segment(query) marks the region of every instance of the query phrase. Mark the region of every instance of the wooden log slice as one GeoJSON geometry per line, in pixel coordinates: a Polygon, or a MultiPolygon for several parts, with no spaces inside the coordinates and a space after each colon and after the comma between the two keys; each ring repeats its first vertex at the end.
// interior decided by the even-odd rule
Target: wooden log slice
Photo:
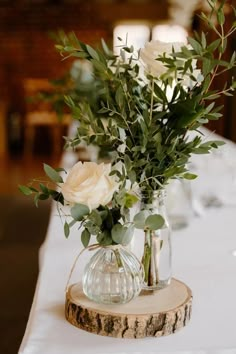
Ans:
{"type": "Polygon", "coordinates": [[[70,286],[66,295],[65,314],[67,320],[73,325],[79,328],[99,335],[120,338],[133,338],[156,337],[164,336],[174,333],[178,330],[186,325],[190,319],[192,304],[192,292],[185,284],[173,278],[171,284],[167,287],[161,290],[150,292],[144,292],[127,304],[117,305],[108,305],[98,304],[90,300],[84,295],[81,284],[74,284],[70,286]]]}

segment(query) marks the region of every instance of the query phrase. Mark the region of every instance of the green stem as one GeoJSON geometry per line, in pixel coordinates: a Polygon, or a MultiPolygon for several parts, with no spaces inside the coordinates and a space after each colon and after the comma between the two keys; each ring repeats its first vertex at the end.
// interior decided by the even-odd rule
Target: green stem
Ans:
{"type": "Polygon", "coordinates": [[[144,252],[142,260],[142,262],[144,269],[144,280],[147,285],[154,285],[152,284],[151,273],[151,263],[152,245],[152,240],[151,231],[147,229],[146,231],[145,229],[145,237],[144,252]]]}
{"type": "Polygon", "coordinates": [[[143,257],[142,262],[144,269],[144,279],[145,283],[148,283],[149,266],[150,262],[150,251],[147,245],[145,245],[144,248],[144,253],[143,257]]]}
{"type": "Polygon", "coordinates": [[[119,250],[120,249],[114,249],[114,253],[116,258],[117,264],[119,268],[122,268],[123,266],[120,255],[119,250]]]}
{"type": "Polygon", "coordinates": [[[163,240],[160,240],[159,236],[155,234],[154,230],[147,229],[145,231],[144,229],[145,235],[144,253],[143,255],[142,262],[144,269],[144,281],[146,286],[151,288],[154,287],[158,286],[159,280],[159,272],[160,254],[163,244],[163,240]]]}
{"type": "Polygon", "coordinates": [[[150,124],[152,120],[153,108],[154,94],[153,90],[154,92],[154,80],[152,77],[151,88],[151,95],[150,110],[150,117],[149,115],[150,122],[150,124]]]}

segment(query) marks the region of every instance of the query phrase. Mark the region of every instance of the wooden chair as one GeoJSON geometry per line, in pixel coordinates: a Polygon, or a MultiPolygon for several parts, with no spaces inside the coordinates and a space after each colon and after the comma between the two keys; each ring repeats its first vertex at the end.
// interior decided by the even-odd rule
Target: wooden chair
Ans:
{"type": "Polygon", "coordinates": [[[49,128],[51,137],[52,145],[52,153],[57,156],[61,151],[61,146],[63,131],[65,127],[68,127],[71,121],[71,117],[69,114],[65,114],[59,119],[58,115],[53,109],[52,104],[42,99],[43,100],[33,99],[40,93],[48,93],[53,92],[54,88],[47,79],[40,79],[28,78],[23,80],[23,85],[26,104],[26,111],[24,123],[25,131],[25,142],[24,151],[26,155],[30,156],[33,154],[34,142],[35,142],[36,130],[40,127],[44,126],[49,128]]]}

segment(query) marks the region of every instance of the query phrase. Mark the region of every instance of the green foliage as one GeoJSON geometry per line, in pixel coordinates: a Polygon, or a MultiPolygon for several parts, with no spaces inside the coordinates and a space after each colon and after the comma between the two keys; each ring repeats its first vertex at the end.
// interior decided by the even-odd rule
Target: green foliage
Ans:
{"type": "Polygon", "coordinates": [[[28,196],[32,194],[33,193],[31,189],[32,188],[26,187],[28,186],[19,185],[18,187],[21,192],[25,195],[28,196]]]}
{"type": "Polygon", "coordinates": [[[70,233],[70,227],[68,223],[66,221],[64,224],[64,234],[67,239],[69,235],[70,233]]]}
{"type": "Polygon", "coordinates": [[[151,230],[157,230],[163,227],[165,222],[164,218],[160,215],[159,214],[155,214],[153,215],[149,215],[145,221],[145,228],[147,228],[151,230]]]}
{"type": "Polygon", "coordinates": [[[132,206],[136,204],[138,201],[139,200],[137,196],[133,194],[125,193],[124,200],[124,206],[127,208],[132,208],[132,206]]]}
{"type": "Polygon", "coordinates": [[[50,166],[46,164],[44,164],[44,170],[47,176],[54,182],[59,183],[63,183],[63,180],[59,173],[54,169],[50,166]]]}
{"type": "Polygon", "coordinates": [[[191,173],[184,173],[183,178],[188,180],[192,180],[198,177],[196,176],[198,175],[191,173]]]}
{"type": "Polygon", "coordinates": [[[84,217],[85,216],[89,214],[89,208],[85,205],[81,204],[77,203],[79,204],[75,204],[71,209],[71,214],[72,218],[76,221],[82,221],[84,217]]]}
{"type": "MultiPolygon", "coordinates": [[[[125,167],[125,173],[114,171],[122,181],[128,176],[132,184],[137,182],[143,190],[156,190],[166,185],[171,178],[179,178],[192,179],[196,176],[187,172],[187,165],[192,153],[208,153],[220,145],[203,143],[203,137],[190,138],[188,132],[192,130],[198,130],[199,126],[221,117],[220,108],[215,106],[215,99],[222,94],[230,95],[235,86],[234,82],[220,90],[212,90],[212,84],[215,77],[228,70],[236,65],[235,52],[228,62],[222,59],[226,46],[227,39],[235,31],[235,23],[225,33],[224,24],[224,5],[218,7],[216,0],[210,0],[211,16],[202,15],[202,19],[209,28],[215,32],[218,37],[210,44],[207,33],[197,34],[187,39],[192,48],[185,46],[178,52],[173,51],[170,55],[161,55],[156,59],[166,66],[166,72],[160,77],[155,77],[149,74],[144,78],[139,75],[139,56],[134,53],[133,47],[128,47],[126,43],[121,44],[121,56],[114,56],[103,40],[100,49],[92,48],[78,40],[74,34],[62,35],[58,44],[61,55],[72,56],[82,54],[93,65],[95,81],[104,83],[97,100],[100,110],[94,111],[93,106],[86,102],[76,103],[72,96],[65,98],[75,117],[80,123],[76,137],[67,140],[67,146],[76,146],[80,143],[95,144],[112,153],[114,163],[120,161],[125,167]],[[204,79],[198,82],[193,71],[195,61],[201,69],[204,79]],[[184,77],[187,81],[192,80],[191,85],[187,90],[182,83],[184,77]],[[124,60],[123,52],[132,53],[129,60],[124,60]],[[168,90],[172,86],[172,97],[168,97],[168,90]],[[218,19],[218,25],[211,20],[214,16],[218,19]]],[[[126,207],[132,204],[128,199],[126,207]]]]}
{"type": "Polygon", "coordinates": [[[133,220],[135,228],[140,229],[144,229],[146,225],[146,220],[150,215],[150,211],[148,210],[143,210],[141,211],[135,215],[133,220]]]}
{"type": "Polygon", "coordinates": [[[130,227],[125,227],[119,223],[114,225],[111,232],[112,238],[113,241],[117,244],[121,244],[125,246],[125,245],[129,244],[133,236],[134,229],[133,225],[128,226],[130,227]]]}
{"type": "Polygon", "coordinates": [[[91,235],[87,229],[86,228],[82,231],[81,236],[81,240],[84,247],[87,247],[89,244],[91,235]]]}
{"type": "Polygon", "coordinates": [[[134,227],[132,223],[126,224],[121,224],[120,221],[121,217],[121,213],[120,208],[110,208],[106,206],[101,206],[98,208],[91,211],[85,205],[79,204],[75,204],[71,209],[69,217],[72,217],[72,222],[64,222],[64,233],[67,238],[71,228],[77,223],[84,228],[81,234],[81,240],[84,247],[88,246],[93,236],[96,236],[96,242],[103,246],[121,244],[125,245],[129,243],[133,235],[134,227]]]}
{"type": "Polygon", "coordinates": [[[149,210],[143,210],[136,214],[133,221],[134,223],[135,228],[140,229],[145,229],[156,230],[161,229],[164,225],[165,221],[163,217],[161,215],[157,214],[151,214],[151,211],[149,210]]]}
{"type": "MultiPolygon", "coordinates": [[[[201,15],[202,20],[208,28],[203,34],[196,33],[187,39],[190,46],[184,46],[178,51],[172,50],[170,54],[163,53],[156,58],[166,69],[164,73],[156,75],[142,72],[139,53],[135,53],[133,47],[121,42],[121,52],[119,56],[114,55],[103,39],[100,48],[94,48],[82,42],[72,33],[66,34],[62,31],[58,32],[56,48],[65,59],[71,57],[87,60],[91,65],[93,72],[92,81],[84,85],[81,80],[72,80],[69,76],[54,82],[55,86],[64,88],[53,99],[58,111],[62,108],[62,95],[74,118],[79,121],[76,136],[66,139],[66,147],[74,148],[81,143],[97,145],[110,156],[113,164],[111,175],[115,175],[120,183],[120,188],[113,196],[111,206],[101,206],[91,211],[86,205],[76,204],[70,209],[69,215],[65,215],[64,232],[67,238],[70,233],[70,228],[76,224],[83,227],[81,238],[83,244],[86,248],[91,241],[104,245],[126,244],[131,240],[134,227],[139,229],[156,230],[164,227],[164,219],[159,214],[152,215],[149,209],[141,210],[130,222],[129,217],[129,210],[139,199],[132,189],[137,184],[140,193],[144,192],[150,197],[156,190],[164,188],[172,178],[196,179],[196,175],[188,171],[188,163],[192,154],[206,154],[223,145],[218,141],[206,141],[197,129],[211,120],[217,120],[222,116],[221,112],[222,106],[217,106],[216,99],[222,95],[232,95],[236,85],[234,80],[225,84],[220,90],[212,90],[215,78],[236,66],[236,53],[226,62],[224,55],[229,37],[236,30],[236,21],[225,29],[224,1],[218,6],[217,0],[208,0],[211,10],[210,16],[201,15]],[[209,44],[208,31],[215,31],[215,40],[209,44]],[[202,76],[196,75],[196,61],[202,76]],[[127,191],[127,179],[131,185],[127,191]],[[212,18],[217,18],[217,24],[212,18]],[[125,57],[128,52],[129,60],[125,57]],[[197,134],[190,134],[193,130],[197,134]]],[[[60,172],[67,172],[62,169],[54,169],[45,163],[44,170],[50,182],[40,181],[38,188],[31,186],[19,186],[20,191],[26,196],[33,196],[36,207],[40,201],[51,198],[64,206],[64,197],[58,189],[63,181],[60,172]],[[51,182],[56,185],[56,189],[51,188],[51,182]]]]}

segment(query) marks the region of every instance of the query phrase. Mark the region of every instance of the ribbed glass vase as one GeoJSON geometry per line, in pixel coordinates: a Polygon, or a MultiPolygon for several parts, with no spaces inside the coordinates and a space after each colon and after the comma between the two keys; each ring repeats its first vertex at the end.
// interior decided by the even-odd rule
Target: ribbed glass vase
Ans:
{"type": "Polygon", "coordinates": [[[109,304],[118,304],[127,303],[137,296],[138,296],[142,288],[143,278],[143,269],[141,264],[135,255],[120,245],[115,246],[101,247],[91,258],[84,271],[83,280],[83,291],[88,298],[98,303],[109,304]]]}

